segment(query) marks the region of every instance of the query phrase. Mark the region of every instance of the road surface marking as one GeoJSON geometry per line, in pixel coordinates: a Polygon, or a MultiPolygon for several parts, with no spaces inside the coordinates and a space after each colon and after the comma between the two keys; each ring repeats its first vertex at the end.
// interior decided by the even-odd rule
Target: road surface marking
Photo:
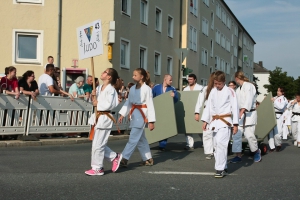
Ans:
{"type": "MultiPolygon", "coordinates": [[[[174,175],[215,175],[215,173],[211,172],[183,172],[167,171],[147,171],[149,172],[144,171],[144,173],[155,174],[159,174],[174,175]]],[[[238,174],[229,173],[231,174],[227,174],[230,175],[236,175],[238,174]]]]}

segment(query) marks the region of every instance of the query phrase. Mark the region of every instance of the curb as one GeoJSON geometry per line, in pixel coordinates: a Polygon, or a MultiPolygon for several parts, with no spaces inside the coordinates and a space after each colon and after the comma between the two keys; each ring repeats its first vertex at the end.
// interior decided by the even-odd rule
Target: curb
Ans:
{"type": "MultiPolygon", "coordinates": [[[[86,143],[91,143],[92,141],[87,138],[69,138],[67,139],[41,139],[38,141],[24,141],[16,140],[0,141],[0,148],[3,147],[19,147],[32,146],[36,146],[63,145],[81,144],[86,143]]],[[[119,140],[128,139],[129,137],[129,135],[113,135],[108,138],[108,141],[119,140]]]]}

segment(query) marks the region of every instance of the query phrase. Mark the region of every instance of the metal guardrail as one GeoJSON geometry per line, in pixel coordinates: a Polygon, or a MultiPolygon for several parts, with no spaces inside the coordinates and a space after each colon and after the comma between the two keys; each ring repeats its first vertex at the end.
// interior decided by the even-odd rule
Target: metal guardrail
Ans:
{"type": "MultiPolygon", "coordinates": [[[[88,123],[88,120],[91,115],[93,110],[93,106],[92,104],[81,99],[76,99],[73,101],[67,98],[62,97],[44,96],[39,96],[34,100],[27,96],[21,95],[19,99],[15,99],[14,96],[5,94],[0,94],[0,135],[19,135],[42,134],[69,133],[80,133],[89,132],[91,127],[88,123]]],[[[118,124],[118,128],[115,123],[112,128],[112,131],[123,130],[128,130],[129,124],[128,116],[122,120],[122,124],[118,124]]],[[[125,102],[121,102],[116,108],[112,110],[112,114],[116,120],[120,117],[118,113],[125,102]]]]}

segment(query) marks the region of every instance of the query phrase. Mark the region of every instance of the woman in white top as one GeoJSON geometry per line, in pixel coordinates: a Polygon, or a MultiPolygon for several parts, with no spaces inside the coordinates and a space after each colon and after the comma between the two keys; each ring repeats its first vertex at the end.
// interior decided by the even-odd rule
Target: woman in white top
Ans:
{"type": "Polygon", "coordinates": [[[291,117],[292,123],[292,133],[294,141],[294,146],[298,146],[300,149],[300,93],[299,91],[296,95],[296,99],[290,102],[287,107],[291,112],[292,110],[292,119],[291,117]]]}

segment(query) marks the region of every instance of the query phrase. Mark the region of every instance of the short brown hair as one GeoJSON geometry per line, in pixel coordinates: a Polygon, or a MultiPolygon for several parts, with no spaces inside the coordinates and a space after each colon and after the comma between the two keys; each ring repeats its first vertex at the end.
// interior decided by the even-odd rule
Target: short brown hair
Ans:
{"type": "Polygon", "coordinates": [[[221,82],[225,82],[225,73],[222,71],[216,71],[214,75],[214,80],[221,82]]]}

